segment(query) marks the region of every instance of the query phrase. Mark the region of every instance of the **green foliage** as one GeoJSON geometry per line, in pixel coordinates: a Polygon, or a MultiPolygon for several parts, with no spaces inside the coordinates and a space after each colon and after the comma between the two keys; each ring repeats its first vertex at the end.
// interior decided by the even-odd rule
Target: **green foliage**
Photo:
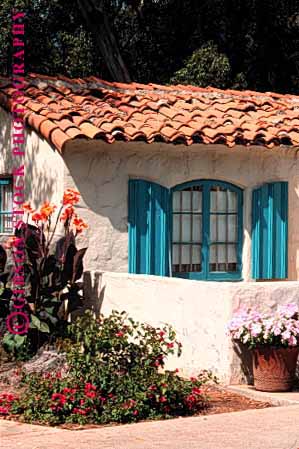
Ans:
{"type": "Polygon", "coordinates": [[[194,52],[185,62],[184,67],[176,72],[170,81],[173,83],[182,84],[189,84],[204,87],[209,86],[213,86],[221,88],[226,88],[230,82],[231,74],[231,69],[229,61],[226,55],[219,52],[216,45],[210,41],[194,52]]]}
{"type": "MultiPolygon", "coordinates": [[[[256,0],[226,2],[222,0],[211,0],[203,2],[196,0],[134,0],[97,0],[103,5],[123,59],[133,80],[141,82],[168,83],[180,73],[180,82],[187,83],[190,77],[184,61],[189,60],[193,75],[190,82],[213,85],[231,87],[240,89],[247,88],[254,90],[288,92],[298,93],[299,83],[299,56],[298,52],[299,34],[299,15],[298,2],[289,0],[270,0],[263,2],[256,0]],[[201,68],[198,74],[195,66],[197,58],[201,68]],[[205,54],[210,47],[212,55],[205,54]],[[215,78],[209,72],[211,65],[215,78]]],[[[12,6],[24,5],[27,14],[26,27],[26,67],[28,71],[53,75],[84,76],[93,75],[109,79],[107,67],[81,14],[76,1],[68,0],[2,0],[0,14],[1,33],[0,38],[0,72],[8,74],[11,69],[11,44],[10,19],[12,6]]]]}
{"type": "Polygon", "coordinates": [[[177,342],[175,333],[171,326],[166,325],[161,328],[155,328],[147,324],[136,322],[125,314],[114,312],[108,317],[96,320],[89,311],[82,317],[78,318],[76,322],[69,330],[70,340],[62,343],[67,353],[68,373],[64,378],[59,374],[37,374],[23,375],[22,384],[24,390],[19,400],[15,401],[11,409],[11,413],[20,413],[27,422],[37,421],[53,424],[68,422],[84,424],[90,423],[131,422],[143,419],[156,419],[190,415],[200,412],[207,404],[207,399],[200,388],[207,382],[217,380],[208,372],[202,372],[197,378],[185,379],[179,377],[177,371],[162,371],[167,355],[181,354],[181,345],[177,342]]]}
{"type": "Polygon", "coordinates": [[[76,1],[70,0],[28,0],[2,0],[0,12],[1,33],[0,38],[0,73],[11,74],[12,51],[11,14],[13,7],[26,13],[25,25],[26,55],[26,72],[46,73],[54,75],[63,74],[72,77],[86,76],[93,75],[101,70],[101,57],[96,51],[91,37],[78,10],[76,1]]]}

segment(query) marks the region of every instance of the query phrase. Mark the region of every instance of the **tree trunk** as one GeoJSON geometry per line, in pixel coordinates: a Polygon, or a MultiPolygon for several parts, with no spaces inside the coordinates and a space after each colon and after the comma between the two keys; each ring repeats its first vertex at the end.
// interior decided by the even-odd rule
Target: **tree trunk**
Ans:
{"type": "Polygon", "coordinates": [[[120,82],[130,82],[130,76],[119,51],[116,40],[111,29],[101,1],[99,0],[76,0],[89,29],[93,35],[113,80],[120,82]]]}

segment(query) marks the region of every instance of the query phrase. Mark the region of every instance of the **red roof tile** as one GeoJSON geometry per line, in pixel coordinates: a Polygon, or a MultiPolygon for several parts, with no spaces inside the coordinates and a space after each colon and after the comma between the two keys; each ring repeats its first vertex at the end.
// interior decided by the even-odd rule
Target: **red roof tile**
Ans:
{"type": "MultiPolygon", "coordinates": [[[[231,147],[237,144],[248,145],[262,145],[271,148],[276,144],[299,146],[299,96],[243,91],[225,90],[178,85],[174,86],[146,85],[134,83],[128,84],[107,82],[94,77],[83,79],[70,79],[63,76],[59,77],[31,74],[26,79],[23,106],[25,110],[24,117],[27,123],[61,151],[68,140],[83,138],[90,139],[103,139],[110,144],[117,140],[132,141],[136,139],[150,143],[156,141],[191,144],[200,142],[206,144],[221,143],[231,147]]],[[[0,76],[0,105],[12,111],[14,87],[9,79],[0,76]]]]}

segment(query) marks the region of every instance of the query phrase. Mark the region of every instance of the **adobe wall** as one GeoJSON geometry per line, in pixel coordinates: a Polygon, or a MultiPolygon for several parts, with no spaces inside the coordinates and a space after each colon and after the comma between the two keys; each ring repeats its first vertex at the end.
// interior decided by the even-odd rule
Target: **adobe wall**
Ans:
{"type": "Polygon", "coordinates": [[[232,315],[241,305],[262,307],[268,309],[275,309],[277,304],[284,304],[288,302],[299,302],[299,282],[242,282],[238,283],[228,282],[211,282],[184,280],[180,279],[106,272],[102,274],[94,272],[86,272],[84,277],[86,300],[86,306],[107,315],[114,309],[127,312],[132,318],[157,326],[167,323],[171,324],[177,332],[178,339],[183,345],[183,352],[180,358],[170,358],[165,368],[174,369],[178,367],[183,375],[193,375],[204,369],[211,369],[224,383],[250,383],[251,379],[250,373],[251,369],[248,351],[242,352],[240,358],[233,348],[230,338],[226,334],[226,326],[232,315]]]}

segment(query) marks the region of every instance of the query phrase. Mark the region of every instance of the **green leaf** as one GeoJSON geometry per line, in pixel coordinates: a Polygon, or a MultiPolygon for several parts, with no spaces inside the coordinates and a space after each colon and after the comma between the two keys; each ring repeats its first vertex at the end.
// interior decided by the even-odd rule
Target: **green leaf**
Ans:
{"type": "Polygon", "coordinates": [[[35,328],[40,329],[41,322],[40,321],[38,317],[34,315],[31,315],[31,319],[30,328],[35,328]]]}
{"type": "Polygon", "coordinates": [[[50,329],[47,323],[45,322],[40,322],[40,326],[39,330],[42,332],[46,333],[50,333],[50,329]]]}

